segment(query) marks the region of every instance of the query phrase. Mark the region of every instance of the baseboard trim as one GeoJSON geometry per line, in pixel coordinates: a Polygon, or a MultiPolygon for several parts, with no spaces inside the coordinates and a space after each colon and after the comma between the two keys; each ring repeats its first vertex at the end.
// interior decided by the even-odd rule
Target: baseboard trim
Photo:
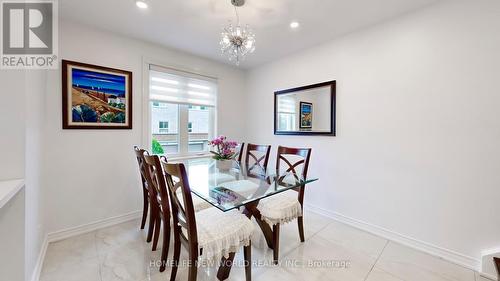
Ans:
{"type": "Polygon", "coordinates": [[[475,271],[480,271],[480,265],[481,261],[475,258],[447,249],[410,237],[384,228],[368,223],[343,215],[339,213],[326,210],[321,208],[306,204],[306,209],[354,227],[373,234],[409,247],[429,254],[446,260],[453,263],[457,264],[475,271]]]}
{"type": "Polygon", "coordinates": [[[138,218],[142,217],[142,211],[135,211],[126,214],[112,217],[86,224],[62,230],[54,232],[48,234],[48,242],[54,242],[62,240],[71,237],[83,234],[106,227],[111,226],[132,220],[138,218]]]}
{"type": "Polygon", "coordinates": [[[48,241],[48,235],[45,235],[37,260],[31,279],[31,281],[39,281],[41,272],[45,257],[49,242],[48,241]]]}
{"type": "Polygon", "coordinates": [[[481,276],[493,281],[498,281],[500,280],[496,277],[498,276],[495,276],[485,273],[479,273],[481,276]]]}

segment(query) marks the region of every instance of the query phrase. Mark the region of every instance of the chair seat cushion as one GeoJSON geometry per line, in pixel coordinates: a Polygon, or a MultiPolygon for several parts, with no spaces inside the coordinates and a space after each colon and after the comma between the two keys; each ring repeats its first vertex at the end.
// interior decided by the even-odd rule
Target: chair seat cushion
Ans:
{"type": "Polygon", "coordinates": [[[294,219],[302,215],[302,209],[300,204],[298,200],[298,193],[292,190],[288,190],[281,193],[262,199],[259,203],[257,207],[261,214],[264,221],[266,221],[269,225],[273,225],[279,223],[281,224],[289,222],[294,219]]]}
{"type": "Polygon", "coordinates": [[[192,199],[193,197],[193,203],[195,212],[196,212],[212,207],[212,205],[206,201],[193,194],[192,199]]]}
{"type": "Polygon", "coordinates": [[[201,258],[208,259],[219,259],[222,257],[228,257],[230,252],[237,252],[243,246],[249,246],[250,240],[254,227],[252,222],[246,216],[235,210],[223,212],[216,208],[209,208],[196,213],[196,218],[198,238],[198,245],[202,252],[201,258]]]}
{"type": "MultiPolygon", "coordinates": [[[[193,206],[195,211],[196,212],[212,207],[212,205],[206,201],[197,196],[193,194],[192,197],[193,202],[193,206]]],[[[181,204],[184,206],[182,194],[180,190],[177,193],[178,198],[181,204]]]]}

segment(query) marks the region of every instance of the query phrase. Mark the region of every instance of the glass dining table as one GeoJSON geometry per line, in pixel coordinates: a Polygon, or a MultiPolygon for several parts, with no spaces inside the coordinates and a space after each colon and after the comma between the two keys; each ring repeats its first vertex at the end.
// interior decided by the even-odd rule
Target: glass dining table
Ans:
{"type": "Polygon", "coordinates": [[[256,166],[249,168],[234,160],[230,170],[221,170],[217,168],[216,160],[208,157],[206,158],[198,158],[179,161],[185,165],[191,192],[220,210],[224,212],[257,203],[261,199],[273,196],[285,191],[299,188],[319,179],[316,178],[302,178],[294,173],[289,171],[282,172],[271,169],[264,170],[261,166],[256,166]]]}
{"type": "MultiPolygon", "coordinates": [[[[294,173],[295,169],[290,169],[283,171],[278,171],[275,169],[269,169],[265,170],[260,166],[257,165],[249,167],[234,160],[231,168],[227,170],[222,170],[217,167],[217,161],[211,158],[207,157],[176,161],[184,164],[187,174],[191,192],[220,210],[224,212],[236,209],[240,209],[250,220],[253,217],[261,229],[269,248],[274,249],[273,233],[270,225],[263,220],[257,207],[260,200],[266,198],[279,195],[281,193],[288,190],[294,190],[298,191],[309,183],[316,181],[318,178],[301,178],[298,174],[294,173]]],[[[225,257],[217,274],[220,280],[224,280],[228,277],[234,255],[228,258],[229,262],[224,262],[225,257]]]]}

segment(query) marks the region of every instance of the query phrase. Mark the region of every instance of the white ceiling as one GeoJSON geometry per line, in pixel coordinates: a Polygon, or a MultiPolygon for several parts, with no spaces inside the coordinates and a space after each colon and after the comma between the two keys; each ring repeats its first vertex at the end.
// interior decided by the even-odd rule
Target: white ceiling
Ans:
{"type": "MultiPolygon", "coordinates": [[[[320,44],[340,35],[416,10],[439,0],[247,0],[245,5],[239,11],[241,24],[249,24],[256,35],[256,51],[248,57],[239,67],[250,68],[273,60],[305,48],[320,44]],[[296,30],[290,30],[289,23],[293,20],[300,22],[300,27],[296,30]]],[[[88,25],[181,50],[223,62],[228,63],[226,57],[220,55],[219,42],[220,32],[229,20],[235,21],[234,10],[229,0],[148,0],[149,8],[145,10],[137,9],[134,0],[62,0],[60,4],[60,14],[63,19],[88,25]]]]}

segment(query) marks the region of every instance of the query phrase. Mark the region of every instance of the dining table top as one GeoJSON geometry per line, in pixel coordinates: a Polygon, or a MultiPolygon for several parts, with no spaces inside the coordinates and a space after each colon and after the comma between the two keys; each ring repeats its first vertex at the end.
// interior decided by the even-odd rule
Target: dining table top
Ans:
{"type": "Polygon", "coordinates": [[[283,171],[279,171],[269,168],[266,170],[259,166],[255,166],[250,168],[244,164],[232,160],[232,166],[229,170],[223,169],[218,169],[217,160],[210,157],[204,158],[196,158],[177,161],[184,164],[187,174],[191,192],[222,211],[229,211],[260,200],[283,192],[288,190],[295,189],[317,180],[317,178],[303,178],[291,172],[283,171]]]}

